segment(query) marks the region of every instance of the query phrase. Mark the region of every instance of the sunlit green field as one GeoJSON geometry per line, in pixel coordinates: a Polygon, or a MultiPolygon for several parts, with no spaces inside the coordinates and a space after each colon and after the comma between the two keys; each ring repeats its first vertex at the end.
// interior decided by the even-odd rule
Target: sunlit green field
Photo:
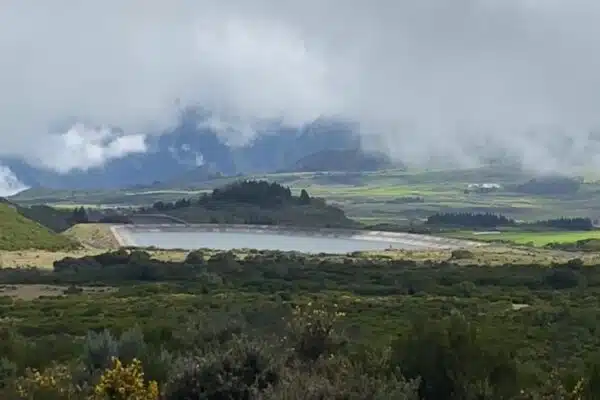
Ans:
{"type": "Polygon", "coordinates": [[[502,232],[495,234],[486,234],[463,231],[451,233],[447,235],[458,238],[470,239],[482,241],[496,241],[500,240],[513,242],[517,244],[532,244],[539,247],[552,243],[573,243],[580,240],[591,239],[600,239],[600,229],[593,231],[566,232],[558,231],[532,232],[525,231],[521,232],[517,231],[513,232],[502,232]]]}

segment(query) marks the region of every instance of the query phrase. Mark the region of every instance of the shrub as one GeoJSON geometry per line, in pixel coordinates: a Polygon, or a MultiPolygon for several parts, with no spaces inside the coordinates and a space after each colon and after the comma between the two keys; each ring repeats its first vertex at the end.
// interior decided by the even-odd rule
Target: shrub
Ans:
{"type": "Polygon", "coordinates": [[[13,362],[4,357],[0,358],[0,388],[5,388],[9,383],[11,381],[16,377],[17,371],[17,365],[13,362]]]}
{"type": "Polygon", "coordinates": [[[474,256],[472,252],[468,250],[464,249],[462,249],[452,250],[450,259],[453,260],[470,259],[474,256]]]}
{"type": "Polygon", "coordinates": [[[74,295],[81,294],[83,291],[83,289],[74,285],[70,285],[68,288],[63,291],[63,294],[68,295],[74,295]]]}
{"type": "Polygon", "coordinates": [[[310,400],[333,399],[361,400],[365,399],[376,400],[418,400],[419,380],[408,381],[401,377],[392,376],[375,376],[364,373],[348,360],[342,357],[334,357],[334,358],[318,361],[309,372],[290,368],[286,369],[279,384],[268,388],[259,398],[263,400],[310,400]]]}
{"type": "Polygon", "coordinates": [[[202,265],[205,263],[203,251],[199,250],[197,250],[190,252],[186,257],[185,262],[186,264],[197,265],[202,265]]]}
{"type": "Polygon", "coordinates": [[[261,343],[239,339],[234,341],[228,350],[219,352],[209,352],[200,357],[187,358],[180,360],[173,379],[168,383],[165,395],[165,400],[194,399],[253,399],[259,393],[278,383],[280,376],[281,365],[273,350],[261,343]]]}
{"type": "Polygon", "coordinates": [[[427,321],[418,321],[414,323],[412,329],[407,332],[394,343],[391,366],[398,369],[406,378],[421,378],[420,397],[426,400],[455,400],[485,398],[510,398],[517,393],[517,371],[515,362],[510,354],[493,352],[493,347],[484,342],[479,332],[460,314],[456,314],[439,323],[427,321]]]}
{"type": "Polygon", "coordinates": [[[109,367],[113,359],[118,356],[119,344],[108,330],[104,330],[99,333],[92,331],[88,332],[83,345],[83,362],[88,373],[92,374],[99,370],[102,370],[109,367]]]}
{"type": "Polygon", "coordinates": [[[127,365],[135,359],[142,360],[146,354],[147,350],[147,346],[144,339],[144,335],[140,328],[136,326],[122,333],[118,342],[117,353],[119,357],[119,360],[127,365]]]}
{"type": "Polygon", "coordinates": [[[158,385],[155,381],[151,381],[146,384],[142,367],[140,361],[135,359],[126,367],[121,363],[119,359],[113,358],[113,364],[112,368],[105,370],[100,378],[100,382],[94,387],[94,393],[91,400],[159,400],[159,392],[158,385]]]}
{"type": "Polygon", "coordinates": [[[35,369],[27,369],[24,375],[18,378],[15,385],[17,394],[23,399],[30,399],[35,400],[39,399],[48,400],[74,400],[83,398],[82,389],[74,384],[69,369],[65,366],[57,366],[48,368],[41,372],[35,369]]]}
{"type": "Polygon", "coordinates": [[[522,390],[516,398],[518,400],[572,400],[595,399],[597,394],[593,394],[590,396],[585,394],[585,384],[583,380],[580,380],[576,382],[573,388],[566,388],[557,370],[553,370],[548,376],[541,386],[535,390],[522,390]]]}
{"type": "Polygon", "coordinates": [[[288,326],[290,330],[289,338],[292,342],[292,347],[299,358],[306,361],[315,361],[321,357],[326,356],[336,351],[342,343],[335,330],[338,320],[346,314],[339,311],[336,303],[331,309],[315,305],[310,301],[306,307],[296,307],[293,312],[293,317],[289,322],[288,326]]]}

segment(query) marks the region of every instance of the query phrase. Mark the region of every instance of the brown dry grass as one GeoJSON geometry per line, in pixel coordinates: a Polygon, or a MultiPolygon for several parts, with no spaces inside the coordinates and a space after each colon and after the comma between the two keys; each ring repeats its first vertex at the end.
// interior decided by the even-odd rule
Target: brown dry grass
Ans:
{"type": "MultiPolygon", "coordinates": [[[[88,248],[86,249],[78,250],[67,252],[54,252],[37,250],[15,251],[0,251],[0,266],[5,268],[16,267],[27,267],[52,268],[54,262],[67,257],[72,257],[76,258],[86,256],[100,254],[110,249],[96,249],[88,248]]],[[[184,251],[156,250],[150,250],[149,253],[155,258],[166,261],[183,261],[188,252],[184,251]]]]}
{"type": "MultiPolygon", "coordinates": [[[[536,248],[498,245],[469,249],[473,257],[463,259],[451,260],[456,263],[466,265],[474,264],[487,265],[520,264],[532,264],[549,265],[552,263],[563,263],[575,258],[579,258],[583,260],[585,264],[600,264],[600,254],[596,253],[577,253],[536,248]]],[[[408,259],[418,261],[436,261],[449,260],[451,257],[451,250],[431,251],[386,250],[381,252],[366,253],[369,255],[390,257],[396,259],[408,259]]]]}
{"type": "MultiPolygon", "coordinates": [[[[65,296],[64,292],[67,288],[67,286],[32,284],[24,284],[20,285],[0,285],[0,296],[4,296],[27,301],[36,299],[43,296],[65,296]]],[[[113,292],[116,288],[108,287],[98,287],[78,286],[78,288],[82,289],[84,294],[100,294],[113,292]]]]}
{"type": "Polygon", "coordinates": [[[90,223],[92,224],[77,224],[61,234],[80,243],[86,247],[98,249],[115,249],[119,248],[119,243],[114,236],[110,228],[111,224],[90,223]]]}

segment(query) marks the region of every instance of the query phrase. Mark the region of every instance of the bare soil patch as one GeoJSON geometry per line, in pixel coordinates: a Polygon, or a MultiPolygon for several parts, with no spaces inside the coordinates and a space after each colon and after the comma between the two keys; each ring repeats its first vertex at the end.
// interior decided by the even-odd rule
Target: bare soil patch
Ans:
{"type": "Polygon", "coordinates": [[[63,233],[63,235],[82,244],[87,247],[97,249],[115,249],[119,248],[119,242],[115,237],[111,229],[111,224],[92,223],[88,224],[79,224],[72,227],[63,233]]]}

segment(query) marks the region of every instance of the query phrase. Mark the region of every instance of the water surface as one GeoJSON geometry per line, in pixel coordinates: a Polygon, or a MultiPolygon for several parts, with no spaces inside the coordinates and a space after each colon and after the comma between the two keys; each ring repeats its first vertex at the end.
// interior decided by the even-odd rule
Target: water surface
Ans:
{"type": "Polygon", "coordinates": [[[188,250],[202,248],[208,248],[222,250],[228,250],[244,248],[267,250],[296,251],[310,253],[346,253],[356,251],[383,250],[389,248],[418,249],[423,247],[414,244],[406,243],[390,243],[390,241],[371,239],[367,240],[349,237],[338,237],[299,235],[249,232],[217,232],[203,231],[191,232],[187,231],[181,232],[156,230],[152,231],[133,230],[126,233],[135,246],[146,247],[153,246],[166,249],[174,249],[179,248],[188,250]]]}

